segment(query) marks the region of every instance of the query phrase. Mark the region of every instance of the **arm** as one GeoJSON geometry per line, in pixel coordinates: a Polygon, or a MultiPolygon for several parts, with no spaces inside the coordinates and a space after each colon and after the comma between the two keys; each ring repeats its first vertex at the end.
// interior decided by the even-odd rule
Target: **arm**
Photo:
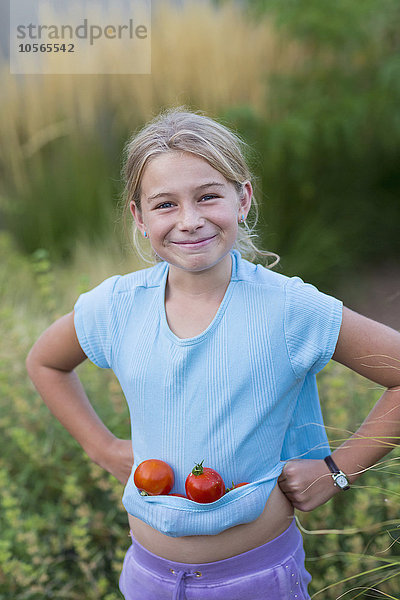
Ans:
{"type": "Polygon", "coordinates": [[[124,484],[128,480],[133,462],[131,441],[118,439],[107,429],[94,410],[88,399],[80,381],[74,369],[87,358],[79,344],[75,331],[73,313],[69,313],[59,319],[48,328],[33,346],[26,360],[26,364],[29,375],[39,393],[53,414],[77,441],[92,460],[111,473],[124,484]]]}
{"type": "MultiPolygon", "coordinates": [[[[343,320],[333,359],[387,389],[357,431],[331,455],[338,466],[348,477],[351,484],[365,471],[386,455],[395,445],[399,444],[400,428],[400,334],[394,330],[345,308],[343,312],[343,320]]],[[[323,460],[295,460],[287,462],[278,481],[281,489],[292,503],[294,507],[304,511],[309,511],[324,503],[340,491],[333,483],[329,470],[323,460]]]]}

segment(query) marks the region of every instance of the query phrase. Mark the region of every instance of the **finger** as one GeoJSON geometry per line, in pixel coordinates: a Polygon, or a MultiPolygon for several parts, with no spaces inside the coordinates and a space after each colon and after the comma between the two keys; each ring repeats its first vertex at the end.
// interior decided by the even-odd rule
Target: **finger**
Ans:
{"type": "Polygon", "coordinates": [[[285,496],[288,501],[296,508],[296,500],[292,494],[290,493],[285,493],[285,496]]]}
{"type": "Polygon", "coordinates": [[[284,471],[282,471],[278,478],[278,482],[281,482],[286,480],[287,479],[286,475],[284,471]]]}
{"type": "Polygon", "coordinates": [[[286,493],[290,492],[290,487],[287,482],[288,481],[283,481],[278,483],[279,485],[280,490],[286,494],[286,493]]]}
{"type": "Polygon", "coordinates": [[[284,485],[280,485],[280,489],[284,494],[284,495],[292,501],[294,498],[296,494],[296,492],[288,485],[282,484],[284,485]]]}

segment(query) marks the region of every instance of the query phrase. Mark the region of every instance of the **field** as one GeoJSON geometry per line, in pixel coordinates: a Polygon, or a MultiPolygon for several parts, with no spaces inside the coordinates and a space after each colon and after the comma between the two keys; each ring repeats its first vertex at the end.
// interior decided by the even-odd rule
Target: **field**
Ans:
{"type": "MultiPolygon", "coordinates": [[[[25,372],[24,361],[30,346],[44,328],[56,317],[69,311],[78,295],[113,272],[125,272],[138,267],[138,263],[114,249],[105,260],[104,253],[93,247],[81,247],[69,267],[52,265],[43,252],[27,259],[17,251],[6,234],[0,236],[1,254],[7,258],[0,266],[0,336],[0,435],[2,451],[0,461],[0,599],[37,600],[49,598],[118,600],[116,587],[124,553],[129,544],[127,522],[121,502],[122,485],[88,460],[76,443],[52,417],[34,390],[25,372]]],[[[360,485],[311,513],[298,513],[297,517],[304,534],[308,568],[313,576],[312,590],[315,598],[397,598],[400,585],[399,516],[400,479],[398,473],[399,451],[394,451],[381,463],[364,476],[360,485]],[[381,592],[364,592],[367,587],[381,592]]],[[[340,444],[357,426],[381,393],[374,385],[333,362],[319,375],[321,401],[332,447],[340,444]]],[[[124,437],[129,437],[129,420],[126,406],[117,381],[111,372],[98,369],[88,361],[78,369],[89,396],[100,415],[115,434],[124,437]]]]}
{"type": "MultiPolygon", "coordinates": [[[[281,255],[280,271],[288,275],[297,274],[329,293],[353,284],[355,276],[389,262],[398,273],[400,242],[399,234],[400,94],[400,10],[397,0],[366,0],[362,3],[340,0],[331,4],[329,20],[320,0],[305,0],[301,3],[257,0],[203,2],[155,3],[151,76],[58,76],[14,78],[1,64],[0,169],[0,600],[118,600],[117,582],[125,551],[129,544],[127,521],[121,502],[122,486],[85,457],[79,447],[50,415],[30,383],[25,370],[25,357],[34,340],[54,319],[71,310],[78,296],[110,275],[134,270],[142,266],[121,233],[121,162],[126,141],[136,128],[164,108],[182,105],[201,110],[235,129],[246,140],[260,211],[259,230],[262,246],[281,255]]],[[[308,568],[313,576],[312,599],[400,598],[400,503],[399,450],[395,449],[383,462],[371,469],[353,489],[309,514],[297,513],[304,536],[308,568]]],[[[322,407],[333,449],[356,429],[383,390],[332,362],[318,377],[322,407]]],[[[115,435],[129,436],[128,410],[114,375],[86,363],[78,371],[96,409],[115,435]]],[[[367,286],[363,286],[364,301],[372,298],[367,286]]]]}

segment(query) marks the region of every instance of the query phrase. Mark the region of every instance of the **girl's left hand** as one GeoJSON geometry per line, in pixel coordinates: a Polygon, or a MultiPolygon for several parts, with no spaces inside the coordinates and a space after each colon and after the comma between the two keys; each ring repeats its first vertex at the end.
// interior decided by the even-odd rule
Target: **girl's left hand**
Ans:
{"type": "Polygon", "coordinates": [[[329,470],[324,460],[306,459],[300,460],[297,459],[288,461],[285,465],[282,472],[278,479],[278,483],[281,490],[296,509],[307,512],[312,510],[326,502],[341,490],[335,486],[329,470]]]}
{"type": "Polygon", "coordinates": [[[131,441],[118,438],[115,437],[108,445],[102,449],[102,455],[96,459],[92,458],[99,465],[110,473],[125,486],[131,473],[134,460],[131,441]]]}

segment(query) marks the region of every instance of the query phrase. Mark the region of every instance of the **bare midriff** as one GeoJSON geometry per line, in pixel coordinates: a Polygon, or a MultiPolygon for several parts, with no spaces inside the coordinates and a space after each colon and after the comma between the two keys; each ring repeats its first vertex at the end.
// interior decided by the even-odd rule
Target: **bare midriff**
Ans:
{"type": "Polygon", "coordinates": [[[129,515],[129,523],[134,538],[149,551],[161,557],[172,561],[195,564],[218,561],[240,554],[265,544],[278,536],[286,530],[292,522],[294,510],[290,502],[276,485],[269,497],[262,514],[252,522],[238,525],[215,535],[202,535],[179,537],[171,537],[161,533],[139,519],[129,515]]]}

